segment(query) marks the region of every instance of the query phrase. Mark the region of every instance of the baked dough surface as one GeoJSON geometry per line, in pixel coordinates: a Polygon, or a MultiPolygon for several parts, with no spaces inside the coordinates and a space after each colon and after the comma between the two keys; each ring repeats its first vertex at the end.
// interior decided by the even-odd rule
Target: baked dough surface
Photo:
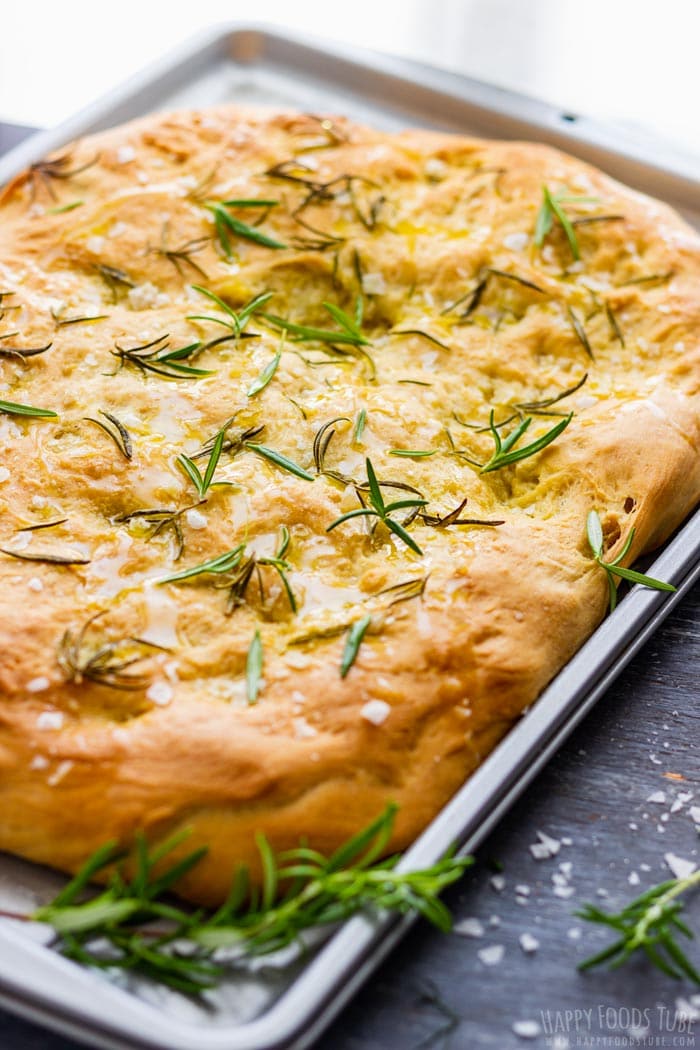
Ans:
{"type": "MultiPolygon", "coordinates": [[[[304,837],[328,851],[395,800],[400,806],[394,845],[403,848],[424,827],[597,625],[607,610],[607,584],[584,539],[586,514],[599,509],[611,558],[634,525],[632,559],[662,542],[696,503],[700,490],[698,384],[700,376],[700,243],[670,208],[623,187],[580,161],[536,144],[481,141],[425,131],[386,135],[344,120],[224,108],[149,117],[78,143],[58,165],[26,173],[4,189],[0,228],[0,399],[56,410],[55,420],[0,413],[0,546],[19,555],[73,557],[83,564],[30,561],[0,553],[0,848],[71,872],[108,838],[129,843],[139,827],[152,838],[189,826],[188,850],[205,843],[211,851],[183,889],[192,898],[213,903],[225,895],[235,861],[254,862],[253,833],[262,829],[279,849],[304,837]],[[167,336],[171,350],[224,336],[224,312],[191,285],[209,288],[237,310],[260,292],[275,293],[262,309],[298,324],[340,331],[324,300],[352,314],[361,298],[363,345],[299,341],[288,331],[276,371],[263,389],[248,393],[281,347],[280,329],[256,312],[244,328],[256,338],[227,339],[186,363],[212,374],[168,379],[113,355],[167,336]],[[495,445],[485,426],[574,387],[587,372],[587,381],[551,410],[575,414],[565,431],[542,452],[496,472],[479,472],[495,445]],[[354,483],[366,482],[366,456],[382,481],[411,485],[428,503],[407,530],[423,554],[361,516],[327,531],[337,517],[361,506],[354,483]],[[288,529],[287,574],[298,610],[294,613],[275,566],[259,565],[236,608],[227,615],[231,576],[208,574],[164,585],[161,579],[246,544],[246,556],[271,557],[288,529]],[[111,688],[74,672],[59,652],[66,631],[84,664],[103,646],[140,660],[120,673],[143,676],[142,688],[111,688]],[[558,222],[538,249],[532,238],[544,187],[589,199],[568,202],[581,255],[577,262],[558,222]],[[233,416],[222,458],[203,504],[175,457],[194,454],[233,416]],[[230,207],[228,213],[286,246],[277,249],[231,233],[227,259],[205,201],[276,200],[269,208],[230,207]],[[345,678],[339,672],[348,626],[370,613],[373,621],[345,678]],[[245,661],[257,630],[265,658],[257,703],[248,702],[245,661]],[[280,453],[315,477],[300,478],[235,440],[261,426],[252,441],[280,453]],[[131,460],[92,422],[112,413],[130,433],[131,460]],[[179,560],[176,531],[134,514],[143,510],[178,511],[184,549],[179,560]],[[319,475],[311,449],[318,428],[340,416],[319,475]],[[435,525],[466,499],[462,515],[502,525],[435,525]],[[405,581],[426,581],[422,596],[391,604],[405,581]],[[10,350],[50,344],[50,350],[25,359],[10,350]],[[591,359],[572,323],[572,313],[590,341],[591,359]],[[396,450],[432,452],[424,457],[391,455],[396,450]]],[[[524,443],[545,432],[562,417],[534,415],[524,443]]],[[[385,486],[386,501],[413,494],[385,486]]]]}

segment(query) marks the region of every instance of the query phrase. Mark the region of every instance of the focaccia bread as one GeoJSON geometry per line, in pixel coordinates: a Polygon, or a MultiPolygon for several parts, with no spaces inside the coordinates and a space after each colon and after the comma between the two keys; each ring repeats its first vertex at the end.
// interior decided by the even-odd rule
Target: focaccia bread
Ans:
{"type": "Polygon", "coordinates": [[[585,538],[586,515],[597,509],[611,560],[636,529],[625,564],[662,542],[694,505],[699,495],[700,243],[670,208],[631,191],[578,160],[537,144],[482,141],[421,130],[388,135],[341,119],[224,108],[149,117],[86,140],[14,179],[0,197],[0,848],[71,872],[108,838],[128,845],[139,828],[152,840],[188,826],[187,852],[202,843],[211,850],[182,888],[193,899],[215,903],[226,893],[235,862],[255,863],[254,832],[261,830],[279,850],[301,839],[329,851],[395,800],[400,805],[393,847],[404,847],[425,826],[598,624],[608,607],[608,583],[585,538]],[[513,433],[529,419],[511,449],[520,449],[559,428],[541,450],[500,466],[513,433]],[[26,416],[17,405],[57,413],[26,416]]]}

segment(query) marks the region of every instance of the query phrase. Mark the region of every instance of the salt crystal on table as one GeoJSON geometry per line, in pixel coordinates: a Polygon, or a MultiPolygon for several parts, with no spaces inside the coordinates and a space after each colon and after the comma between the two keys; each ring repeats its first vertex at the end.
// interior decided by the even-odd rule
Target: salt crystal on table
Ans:
{"type": "Polygon", "coordinates": [[[471,917],[461,920],[453,925],[453,932],[459,935],[475,938],[481,938],[484,934],[484,925],[479,919],[471,917]]]}
{"type": "Polygon", "coordinates": [[[489,946],[478,951],[477,956],[483,964],[489,966],[494,966],[499,964],[503,959],[505,952],[505,946],[498,944],[489,946]]]}

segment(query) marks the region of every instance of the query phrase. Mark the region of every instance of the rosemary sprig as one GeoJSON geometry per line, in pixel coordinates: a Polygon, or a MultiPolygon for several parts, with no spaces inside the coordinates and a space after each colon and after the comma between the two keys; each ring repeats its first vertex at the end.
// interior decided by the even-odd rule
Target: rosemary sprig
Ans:
{"type": "Polygon", "coordinates": [[[519,448],[514,447],[528,429],[532,421],[532,417],[526,417],[518,425],[506,438],[502,439],[498,428],[494,422],[494,410],[490,412],[489,429],[494,441],[495,449],[491,457],[480,469],[481,474],[495,471],[536,454],[554,441],[570,423],[573,417],[573,411],[557,423],[548,431],[533,442],[519,448]]]}
{"type": "Polygon", "coordinates": [[[232,482],[226,481],[214,482],[213,478],[221,456],[224,444],[226,432],[226,427],[220,429],[215,437],[204,474],[202,474],[193,459],[182,453],[177,456],[176,463],[193,483],[202,501],[211,487],[232,486],[232,482]]]}
{"type": "Polygon", "coordinates": [[[263,646],[259,630],[256,630],[248,650],[246,662],[246,692],[248,703],[252,705],[256,703],[260,690],[264,658],[263,646]]]}
{"type": "Polygon", "coordinates": [[[63,205],[51,208],[48,210],[48,214],[57,215],[67,213],[74,210],[83,205],[86,202],[82,199],[78,199],[63,205]]]}
{"type": "Polygon", "coordinates": [[[352,443],[356,444],[361,442],[363,437],[364,431],[366,425],[367,415],[366,408],[361,408],[358,413],[355,422],[352,435],[352,443]]]}
{"type": "Polygon", "coordinates": [[[210,237],[193,238],[174,248],[169,246],[169,223],[165,221],[161,233],[161,241],[159,246],[147,249],[150,253],[158,255],[171,263],[181,278],[185,278],[184,266],[187,266],[204,279],[208,279],[206,272],[192,257],[196,253],[200,252],[209,241],[210,237]]]}
{"type": "Polygon", "coordinates": [[[151,540],[168,529],[172,529],[176,542],[174,561],[178,561],[184,552],[185,544],[181,520],[182,516],[188,511],[202,505],[206,500],[202,500],[180,509],[166,508],[150,508],[133,511],[115,518],[115,523],[128,523],[135,520],[144,522],[151,529],[146,539],[151,540]]]}
{"type": "Polygon", "coordinates": [[[362,311],[362,301],[359,296],[356,303],[356,311],[354,319],[335,304],[324,301],[322,306],[340,326],[338,330],[317,328],[298,324],[272,314],[265,313],[261,314],[270,324],[290,334],[297,341],[318,342],[328,344],[347,344],[353,346],[368,346],[371,342],[361,333],[362,311]]]}
{"type": "Polygon", "coordinates": [[[499,526],[504,524],[505,520],[489,520],[461,517],[462,512],[468,501],[465,497],[453,510],[444,515],[437,515],[429,514],[424,511],[419,512],[420,520],[426,525],[437,528],[445,528],[454,525],[466,525],[499,526]]]}
{"type": "Polygon", "coordinates": [[[87,620],[76,634],[70,627],[65,631],[58,645],[57,660],[69,683],[80,684],[85,680],[117,690],[140,690],[146,688],[150,680],[148,676],[130,672],[129,668],[149,658],[155,651],[168,652],[164,647],[136,637],[129,637],[95,646],[87,644],[86,639],[91,627],[105,612],[99,612],[87,620]]]}
{"type": "Polygon", "coordinates": [[[545,239],[551,230],[555,221],[561,226],[575,260],[580,260],[580,249],[576,232],[573,224],[567,215],[563,207],[564,203],[587,202],[592,202],[594,198],[569,194],[566,190],[554,194],[546,185],[542,185],[542,203],[538,212],[535,225],[534,242],[538,248],[542,248],[545,239]]]}
{"type": "Polygon", "coordinates": [[[345,678],[353,665],[357,656],[360,646],[369,627],[372,621],[371,615],[367,614],[360,619],[353,623],[348,632],[341,659],[340,670],[340,674],[341,678],[345,678]]]}
{"type": "Polygon", "coordinates": [[[367,481],[370,507],[365,505],[360,490],[355,489],[363,506],[342,515],[327,527],[326,532],[331,531],[348,520],[362,516],[376,518],[373,529],[380,521],[418,555],[422,555],[423,551],[407,531],[406,524],[414,519],[419,509],[428,503],[425,499],[407,498],[386,504],[382,495],[380,485],[377,480],[376,474],[370,460],[366,458],[367,481]],[[408,509],[412,512],[402,524],[390,516],[401,509],[408,509]]]}
{"type": "Polygon", "coordinates": [[[31,187],[31,200],[35,200],[39,184],[43,187],[52,200],[57,200],[56,195],[52,182],[57,181],[66,181],[84,172],[96,164],[99,160],[99,154],[95,155],[92,159],[78,166],[73,166],[73,155],[67,152],[51,159],[44,159],[34,163],[27,169],[25,176],[31,187]]]}
{"type": "Polygon", "coordinates": [[[123,347],[116,342],[114,350],[110,351],[120,362],[117,371],[127,364],[131,364],[144,373],[152,373],[166,378],[179,379],[198,379],[215,374],[210,370],[201,369],[181,363],[192,358],[214,345],[215,341],[204,344],[199,341],[171,350],[168,333],[146,343],[130,347],[123,347]]]}
{"type": "Polygon", "coordinates": [[[179,582],[204,575],[211,574],[224,576],[229,574],[237,568],[243,557],[245,545],[240,543],[238,546],[223,553],[189,568],[182,570],[158,580],[158,584],[162,584],[179,582]]]}
{"type": "Polygon", "coordinates": [[[286,526],[282,526],[277,550],[272,555],[262,556],[247,553],[245,544],[240,544],[231,550],[199,564],[170,575],[158,581],[159,584],[178,582],[206,575],[217,575],[224,581],[220,586],[229,590],[226,612],[229,614],[245,602],[247,590],[254,574],[257,575],[261,602],[265,597],[262,575],[260,571],[260,566],[269,566],[277,572],[284,588],[291,611],[297,613],[297,601],[287,575],[292,567],[285,558],[290,542],[290,535],[286,526]]]}
{"type": "Polygon", "coordinates": [[[574,333],[591,360],[595,360],[594,354],[583,323],[570,306],[567,306],[567,315],[574,333]]]}
{"type": "Polygon", "coordinates": [[[0,412],[12,415],[35,418],[58,418],[58,414],[55,411],[12,402],[3,400],[0,400],[0,412]]]}
{"type": "Polygon", "coordinates": [[[52,307],[50,311],[53,320],[57,328],[77,324],[95,322],[108,318],[109,314],[95,315],[78,315],[62,318],[62,310],[57,311],[52,307]]]}
{"type": "Polygon", "coordinates": [[[250,442],[245,442],[244,447],[249,450],[254,452],[280,468],[306,481],[314,481],[314,476],[290,459],[282,454],[261,444],[250,442]]]}
{"type": "Polygon", "coordinates": [[[280,348],[251,384],[247,391],[247,397],[251,398],[266,388],[274,376],[280,363],[282,352],[281,346],[280,348]]]}
{"type": "Polygon", "coordinates": [[[90,564],[91,559],[76,553],[68,553],[62,554],[58,553],[35,551],[13,551],[9,549],[0,548],[0,552],[4,554],[17,559],[26,561],[69,566],[74,565],[85,565],[90,564]]]}
{"type": "Polygon", "coordinates": [[[107,421],[106,423],[93,417],[84,417],[85,421],[88,421],[96,425],[106,433],[113,441],[121,453],[127,460],[131,460],[133,456],[133,449],[131,437],[126,427],[112,414],[106,411],[99,409],[99,414],[103,416],[107,421]]]}
{"type": "Polygon", "coordinates": [[[214,218],[217,239],[224,254],[227,259],[232,258],[232,251],[230,235],[242,238],[271,249],[285,249],[287,245],[263,233],[259,229],[244,222],[231,214],[229,208],[249,208],[253,207],[266,209],[265,214],[278,203],[277,201],[259,200],[230,200],[221,202],[209,201],[203,202],[203,206],[211,212],[214,218]]]}
{"type": "Polygon", "coordinates": [[[557,403],[581,389],[588,379],[588,373],[584,373],[582,377],[577,383],[558,394],[552,396],[548,398],[527,402],[517,403],[516,408],[520,411],[543,415],[553,415],[558,413],[552,413],[547,410],[557,403]]]}
{"type": "Polygon", "coordinates": [[[124,289],[131,289],[136,287],[136,282],[132,279],[128,273],[118,268],[97,262],[94,267],[98,274],[104,281],[112,293],[112,300],[116,303],[119,297],[119,294],[124,292],[124,289]]]}
{"type": "Polygon", "coordinates": [[[679,979],[684,976],[700,986],[700,974],[682,950],[677,939],[677,933],[692,939],[693,933],[678,916],[683,906],[678,897],[700,886],[700,868],[686,877],[668,880],[644,892],[617,913],[607,913],[587,902],[575,915],[589,922],[605,925],[620,935],[612,944],[579,964],[579,970],[587,970],[608,961],[610,969],[621,967],[632,955],[642,953],[659,969],[672,978],[679,979]]]}
{"type": "Polygon", "coordinates": [[[265,292],[254,297],[237,312],[227,303],[213,292],[199,285],[191,285],[193,289],[214,302],[224,316],[200,315],[188,315],[187,320],[205,321],[224,327],[231,334],[220,341],[232,338],[236,339],[253,337],[253,333],[246,333],[244,330],[248,321],[256,313],[272,298],[274,292],[265,292]]]}
{"type": "Polygon", "coordinates": [[[141,834],[136,838],[133,876],[128,879],[119,865],[109,877],[107,888],[85,901],[81,897],[92,879],[124,857],[111,842],[97,850],[55,900],[29,917],[52,926],[58,935],[58,946],[64,955],[92,966],[127,970],[195,996],[214,986],[223,975],[223,964],[211,958],[218,948],[236,948],[240,954],[260,956],[297,943],[303,930],[334,925],[367,908],[407,913],[418,912],[443,932],[451,928],[451,915],[439,898],[441,891],[456,881],[473,862],[470,857],[456,857],[451,849],[438,863],[417,871],[395,871],[398,855],[382,859],[392,836],[397,807],[391,803],[378,818],[327,857],[306,845],[275,855],[262,832],[256,836],[262,871],[262,890],[251,889],[248,869],[242,865],[236,873],[226,902],[214,913],[193,912],[172,902],[167,895],[183,876],[198,865],[208,850],[200,848],[175,861],[168,859],[184,840],[181,834],[150,848],[141,834]],[[169,933],[157,927],[167,921],[169,933]]]}
{"type": "MultiPolygon", "coordinates": [[[[49,343],[39,347],[0,346],[0,356],[5,357],[15,357],[21,360],[40,355],[51,349],[53,342],[49,343]]],[[[17,331],[0,336],[0,341],[17,336],[17,331]]]]}
{"type": "Polygon", "coordinates": [[[614,580],[615,576],[633,583],[637,583],[649,588],[669,592],[676,592],[676,587],[670,584],[624,567],[619,564],[627,555],[634,539],[635,529],[631,528],[621,551],[613,561],[609,562],[603,559],[603,547],[604,539],[601,518],[596,510],[591,510],[587,516],[586,529],[588,542],[598,565],[605,570],[608,582],[610,602],[610,613],[615,610],[617,602],[617,588],[614,580]]]}

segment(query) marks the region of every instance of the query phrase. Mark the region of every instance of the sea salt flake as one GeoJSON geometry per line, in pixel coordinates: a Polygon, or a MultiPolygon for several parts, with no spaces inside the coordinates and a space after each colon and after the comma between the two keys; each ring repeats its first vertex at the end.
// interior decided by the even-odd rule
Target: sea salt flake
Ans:
{"type": "Polygon", "coordinates": [[[366,295],[381,295],[386,293],[386,286],[383,274],[379,273],[365,273],[362,277],[362,288],[366,295]]]}
{"type": "Polygon", "coordinates": [[[43,591],[43,584],[41,580],[36,577],[32,577],[28,582],[27,587],[32,591],[36,593],[43,591]]]}
{"type": "Polygon", "coordinates": [[[3,466],[0,466],[0,484],[6,481],[11,477],[9,469],[3,466]]]}
{"type": "Polygon", "coordinates": [[[525,932],[519,936],[519,943],[522,950],[527,954],[531,954],[537,951],[540,946],[539,940],[534,936],[528,932],[525,932]]]}
{"type": "Polygon", "coordinates": [[[500,874],[496,874],[490,877],[490,884],[493,889],[497,892],[502,892],[506,884],[506,880],[504,876],[500,874]]]}
{"type": "Polygon", "coordinates": [[[633,886],[637,886],[640,882],[640,876],[634,871],[629,874],[628,879],[629,884],[633,886]]]}
{"type": "Polygon", "coordinates": [[[173,698],[174,692],[172,686],[164,681],[160,680],[152,683],[146,691],[146,697],[158,706],[165,706],[169,704],[173,698]]]}
{"type": "Polygon", "coordinates": [[[461,936],[476,938],[483,937],[485,930],[483,923],[477,918],[466,918],[454,924],[453,928],[453,932],[461,936]]]}
{"type": "Polygon", "coordinates": [[[526,1039],[535,1039],[541,1034],[542,1030],[540,1024],[534,1020],[524,1020],[514,1022],[512,1026],[512,1030],[519,1038],[526,1039]]]}
{"type": "Polygon", "coordinates": [[[376,726],[381,725],[387,718],[391,711],[391,706],[384,701],[377,699],[372,699],[363,705],[360,712],[362,718],[376,726]]]}
{"type": "Polygon", "coordinates": [[[130,307],[134,310],[141,310],[163,306],[170,302],[170,298],[167,294],[160,292],[158,288],[151,282],[146,282],[129,289],[127,297],[130,307]]]}
{"type": "Polygon", "coordinates": [[[645,801],[660,804],[664,804],[666,801],[666,796],[665,792],[661,791],[656,791],[649,796],[645,801]]]}
{"type": "Polygon", "coordinates": [[[503,238],[502,242],[503,246],[512,251],[521,251],[525,249],[529,242],[529,237],[528,233],[521,231],[516,231],[508,234],[503,238]]]}
{"type": "Polygon", "coordinates": [[[532,855],[536,860],[548,859],[554,856],[559,852],[561,845],[560,841],[555,839],[540,831],[537,831],[539,842],[531,844],[529,848],[532,855]]]}
{"type": "Polygon", "coordinates": [[[696,869],[697,865],[694,862],[681,858],[671,852],[664,854],[664,861],[674,876],[679,879],[684,879],[691,875],[696,869]]]}
{"type": "Polygon", "coordinates": [[[132,145],[127,144],[121,146],[117,149],[116,158],[118,164],[125,164],[134,160],[136,156],[136,151],[132,145]]]}
{"type": "Polygon", "coordinates": [[[26,686],[26,690],[31,693],[35,693],[43,691],[49,687],[50,683],[49,679],[44,676],[38,676],[29,681],[26,686]]]}
{"type": "Polygon", "coordinates": [[[103,249],[105,241],[104,237],[93,235],[86,240],[86,248],[91,254],[99,255],[103,249]]]}
{"type": "Polygon", "coordinates": [[[30,770],[43,770],[49,767],[49,760],[44,755],[36,754],[33,757],[29,765],[30,770]]]}
{"type": "Polygon", "coordinates": [[[479,959],[485,966],[496,966],[501,962],[505,954],[505,947],[499,944],[495,944],[479,950],[477,953],[479,959]]]}
{"type": "Polygon", "coordinates": [[[59,763],[56,769],[47,779],[47,784],[52,787],[57,785],[62,780],[63,780],[73,767],[74,763],[68,759],[59,763]]]}
{"type": "Polygon", "coordinates": [[[689,815],[695,824],[700,825],[700,806],[694,806],[689,808],[689,815]]]}
{"type": "Polygon", "coordinates": [[[574,887],[570,886],[555,886],[553,891],[555,896],[564,899],[569,899],[573,895],[575,891],[574,887]]]}
{"type": "Polygon", "coordinates": [[[202,530],[207,528],[208,520],[206,516],[196,509],[194,508],[186,511],[185,516],[187,522],[190,527],[196,530],[202,530]]]}
{"type": "Polygon", "coordinates": [[[44,711],[38,716],[36,724],[37,729],[42,730],[60,730],[64,722],[64,717],[62,713],[58,711],[44,711]]]}
{"type": "Polygon", "coordinates": [[[317,736],[318,732],[303,716],[293,717],[292,721],[294,729],[295,738],[300,740],[303,739],[309,739],[317,736]]]}

